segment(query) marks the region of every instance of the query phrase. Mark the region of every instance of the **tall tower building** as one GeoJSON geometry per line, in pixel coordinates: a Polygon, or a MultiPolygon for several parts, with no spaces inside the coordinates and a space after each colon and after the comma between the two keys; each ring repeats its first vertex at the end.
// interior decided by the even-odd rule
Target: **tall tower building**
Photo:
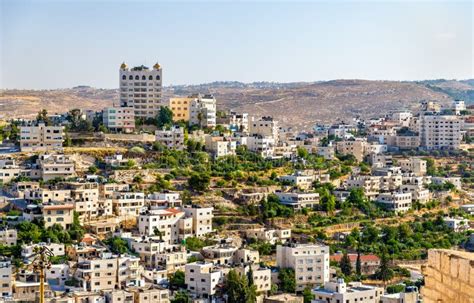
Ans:
{"type": "Polygon", "coordinates": [[[135,116],[137,118],[155,118],[158,113],[161,106],[165,105],[162,101],[162,67],[157,63],[150,69],[143,65],[131,68],[128,68],[127,64],[122,63],[120,67],[120,107],[130,107],[134,108],[135,116]]]}

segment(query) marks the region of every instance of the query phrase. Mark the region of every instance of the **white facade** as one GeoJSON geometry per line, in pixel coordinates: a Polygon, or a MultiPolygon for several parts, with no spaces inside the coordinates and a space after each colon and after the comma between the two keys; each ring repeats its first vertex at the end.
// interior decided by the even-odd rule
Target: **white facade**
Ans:
{"type": "Polygon", "coordinates": [[[216,100],[214,96],[210,95],[202,95],[200,94],[195,96],[191,96],[192,100],[189,109],[189,119],[190,125],[199,125],[200,127],[207,128],[216,127],[216,119],[217,109],[216,100]]]}
{"type": "Polygon", "coordinates": [[[133,217],[137,217],[144,206],[144,202],[145,198],[144,193],[138,192],[114,192],[112,200],[114,212],[119,216],[125,217],[129,216],[133,217]]]}
{"type": "Polygon", "coordinates": [[[421,146],[429,150],[442,149],[459,149],[460,144],[462,139],[462,135],[461,131],[463,127],[463,120],[457,116],[451,115],[429,115],[423,114],[420,118],[420,130],[421,146]]]}
{"type": "Polygon", "coordinates": [[[263,117],[256,119],[252,117],[252,119],[249,123],[249,132],[250,136],[268,137],[273,139],[276,145],[279,140],[279,123],[271,117],[263,117]]]}
{"type": "Polygon", "coordinates": [[[291,192],[276,192],[275,194],[278,196],[280,203],[284,205],[289,206],[295,209],[300,209],[308,207],[308,208],[312,208],[319,204],[319,193],[291,192]]]}
{"type": "Polygon", "coordinates": [[[127,133],[133,132],[135,128],[135,112],[133,108],[129,107],[108,107],[103,110],[103,123],[108,129],[116,131],[121,131],[127,133]]]}
{"type": "Polygon", "coordinates": [[[170,149],[183,150],[184,148],[184,128],[179,126],[173,126],[169,129],[163,126],[163,129],[155,131],[156,141],[170,149]]]}
{"type": "Polygon", "coordinates": [[[198,207],[194,206],[192,207],[188,207],[184,208],[186,215],[192,218],[192,231],[194,235],[198,237],[203,236],[208,233],[212,232],[213,207],[198,207]]]}
{"type": "Polygon", "coordinates": [[[264,158],[269,158],[273,157],[274,153],[275,145],[276,147],[275,139],[271,137],[253,136],[246,138],[246,143],[248,150],[249,150],[258,154],[264,158]]]}
{"type": "Polygon", "coordinates": [[[339,279],[335,282],[328,282],[324,283],[324,287],[314,289],[312,292],[315,296],[315,300],[312,300],[312,303],[377,303],[380,301],[380,297],[384,292],[383,288],[373,287],[375,286],[364,285],[360,282],[351,282],[348,287],[343,279],[339,279]]]}
{"type": "Polygon", "coordinates": [[[329,266],[329,247],[327,246],[314,244],[296,244],[294,245],[286,246],[278,245],[276,254],[277,262],[277,266],[280,268],[291,268],[295,270],[296,287],[296,291],[303,291],[306,286],[312,287],[329,281],[329,275],[330,271],[329,266]]]}
{"type": "Polygon", "coordinates": [[[148,210],[140,214],[138,218],[138,227],[140,234],[150,236],[158,233],[163,241],[170,245],[173,244],[178,244],[180,240],[185,237],[180,235],[189,234],[192,229],[192,219],[186,220],[184,212],[177,209],[169,209],[164,209],[148,210]],[[180,224],[183,227],[180,231],[180,224]],[[185,233],[186,230],[190,232],[185,233]]]}
{"type": "Polygon", "coordinates": [[[236,147],[236,142],[230,138],[218,136],[219,137],[208,135],[205,138],[205,147],[206,151],[210,153],[213,157],[217,158],[219,157],[231,155],[235,155],[236,147]]]}
{"type": "Polygon", "coordinates": [[[13,273],[11,263],[11,261],[5,258],[0,258],[0,294],[2,298],[5,298],[12,297],[13,293],[12,291],[13,281],[13,273]]]}
{"type": "Polygon", "coordinates": [[[465,111],[466,109],[465,102],[462,100],[456,100],[454,101],[453,102],[453,108],[455,112],[456,115],[460,115],[462,111],[465,111]]]}
{"type": "Polygon", "coordinates": [[[130,107],[134,109],[135,118],[155,118],[159,112],[160,107],[165,105],[162,100],[162,68],[158,63],[154,65],[152,69],[142,65],[137,67],[129,68],[124,62],[120,67],[119,77],[120,85],[120,107],[130,107]]]}
{"type": "Polygon", "coordinates": [[[222,282],[223,274],[220,270],[216,269],[212,263],[198,262],[194,262],[185,265],[185,284],[187,285],[187,289],[190,293],[203,296],[204,297],[215,295],[217,288],[218,283],[222,282]]]}
{"type": "Polygon", "coordinates": [[[379,194],[377,199],[377,203],[379,203],[385,207],[389,210],[397,212],[405,212],[411,209],[412,203],[412,192],[406,193],[383,193],[379,194]]]}
{"type": "Polygon", "coordinates": [[[398,164],[401,168],[403,172],[408,173],[412,173],[416,175],[417,176],[423,176],[426,174],[427,168],[427,161],[419,158],[417,158],[411,157],[413,158],[406,159],[402,159],[398,160],[398,164]]]}

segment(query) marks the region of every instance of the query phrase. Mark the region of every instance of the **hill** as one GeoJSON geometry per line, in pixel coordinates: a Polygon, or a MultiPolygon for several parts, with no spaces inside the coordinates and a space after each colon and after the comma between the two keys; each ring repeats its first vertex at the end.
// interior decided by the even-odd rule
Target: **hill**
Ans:
{"type": "MultiPolygon", "coordinates": [[[[395,110],[416,108],[421,100],[436,100],[443,104],[447,104],[458,95],[470,96],[474,90],[473,81],[436,80],[413,82],[352,80],[335,80],[331,81],[307,83],[282,83],[260,82],[251,83],[229,82],[215,82],[207,84],[164,87],[164,100],[172,96],[183,96],[198,92],[215,94],[219,108],[247,112],[251,115],[272,115],[286,125],[290,125],[299,128],[307,128],[317,122],[333,122],[337,120],[347,120],[357,116],[366,118],[378,116],[395,110]]],[[[118,100],[118,89],[98,89],[85,86],[79,86],[71,89],[51,90],[0,90],[0,117],[34,117],[40,109],[45,108],[51,113],[64,112],[72,108],[78,108],[99,110],[118,100]]]]}

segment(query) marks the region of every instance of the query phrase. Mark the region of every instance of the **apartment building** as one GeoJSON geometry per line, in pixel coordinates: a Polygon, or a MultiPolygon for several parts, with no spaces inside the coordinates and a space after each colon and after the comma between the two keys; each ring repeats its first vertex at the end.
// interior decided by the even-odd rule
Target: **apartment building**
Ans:
{"type": "Polygon", "coordinates": [[[312,208],[319,204],[319,193],[303,192],[296,191],[294,192],[277,192],[275,193],[279,199],[280,203],[287,206],[294,208],[292,209],[312,208]]]}
{"type": "Polygon", "coordinates": [[[226,117],[228,117],[228,121],[229,129],[234,132],[244,133],[245,134],[249,132],[249,120],[248,113],[243,113],[239,114],[235,112],[230,112],[230,114],[226,117]]]}
{"type": "Polygon", "coordinates": [[[183,150],[185,146],[184,143],[184,128],[180,126],[172,126],[169,128],[163,127],[163,128],[155,131],[156,141],[157,142],[170,149],[183,150]]]}
{"type": "Polygon", "coordinates": [[[276,256],[277,260],[277,266],[280,268],[292,268],[295,272],[296,291],[300,292],[304,290],[304,288],[322,284],[329,281],[329,247],[327,246],[315,244],[292,244],[284,246],[278,244],[276,256]]]}
{"type": "Polygon", "coordinates": [[[315,151],[317,155],[321,156],[322,157],[327,160],[331,160],[335,158],[335,147],[331,145],[327,146],[317,146],[315,151]]]}
{"type": "Polygon", "coordinates": [[[412,193],[410,192],[405,193],[401,192],[397,193],[396,191],[391,193],[380,193],[377,198],[377,203],[384,207],[388,210],[393,211],[398,213],[402,213],[407,211],[411,209],[412,203],[412,193]]]}
{"type": "Polygon", "coordinates": [[[36,244],[32,244],[28,245],[24,244],[22,246],[21,255],[22,259],[28,263],[29,263],[34,259],[37,247],[45,247],[50,250],[53,254],[55,256],[64,256],[66,253],[65,249],[65,245],[61,243],[38,243],[36,244]]]}
{"type": "Polygon", "coordinates": [[[191,96],[195,99],[191,103],[190,110],[189,121],[191,125],[198,125],[203,128],[211,128],[216,126],[216,121],[217,109],[216,100],[214,96],[209,94],[204,95],[198,94],[198,95],[191,96]]]}
{"type": "Polygon", "coordinates": [[[201,255],[203,256],[205,261],[212,263],[216,265],[230,265],[234,264],[234,256],[238,249],[239,248],[230,244],[218,244],[211,246],[203,247],[201,251],[201,255]]]}
{"type": "Polygon", "coordinates": [[[150,69],[143,65],[130,68],[123,62],[120,67],[119,75],[120,87],[120,106],[133,108],[135,117],[145,119],[150,118],[154,118],[158,115],[160,107],[165,105],[162,100],[162,67],[157,63],[150,69]]]}
{"type": "Polygon", "coordinates": [[[420,136],[418,132],[414,132],[410,130],[402,133],[398,133],[395,137],[395,144],[393,144],[401,150],[412,150],[417,149],[419,148],[421,143],[420,138],[420,136]]]}
{"type": "Polygon", "coordinates": [[[169,303],[170,301],[169,291],[168,289],[156,287],[153,286],[147,289],[141,287],[137,288],[129,289],[134,295],[134,303],[169,303]]]}
{"type": "Polygon", "coordinates": [[[60,154],[47,154],[43,155],[40,155],[38,161],[37,159],[37,164],[39,167],[41,178],[44,182],[57,178],[68,179],[76,176],[75,169],[75,165],[73,160],[68,156],[60,154]]]}
{"type": "Polygon", "coordinates": [[[127,218],[127,216],[136,217],[139,215],[145,204],[145,197],[144,193],[140,192],[113,192],[112,202],[114,213],[119,216],[127,218]]]}
{"type": "Polygon", "coordinates": [[[182,201],[180,197],[180,193],[178,192],[164,191],[166,192],[155,192],[151,194],[148,195],[146,199],[146,205],[150,207],[151,209],[168,208],[174,208],[181,207],[182,205],[182,201]]]}
{"type": "Polygon", "coordinates": [[[260,155],[261,157],[266,158],[272,158],[274,155],[274,151],[276,146],[276,142],[274,138],[270,137],[265,137],[257,135],[253,136],[247,137],[245,139],[245,144],[249,150],[260,155]]]}
{"type": "Polygon", "coordinates": [[[77,263],[77,268],[74,274],[74,278],[78,280],[79,287],[88,292],[109,291],[119,288],[124,284],[136,283],[140,278],[141,267],[139,265],[140,258],[128,256],[116,256],[109,253],[102,253],[99,258],[85,259],[80,259],[77,263]]]}
{"type": "Polygon", "coordinates": [[[256,136],[261,137],[272,138],[277,145],[279,141],[279,122],[275,120],[271,117],[267,116],[268,117],[262,117],[257,119],[253,117],[249,123],[249,134],[251,137],[256,136]]]}
{"type": "Polygon", "coordinates": [[[214,158],[218,158],[224,156],[235,155],[236,151],[236,141],[229,137],[219,136],[215,136],[207,135],[205,138],[205,148],[207,152],[211,154],[214,158]]]}
{"type": "Polygon", "coordinates": [[[32,126],[20,126],[20,148],[22,152],[39,152],[58,151],[62,151],[63,137],[63,126],[47,126],[43,123],[38,123],[38,125],[32,126]]]}
{"type": "Polygon", "coordinates": [[[464,101],[462,100],[454,100],[452,106],[453,109],[456,115],[461,115],[461,112],[466,111],[466,106],[464,101]]]}
{"type": "Polygon", "coordinates": [[[222,282],[223,276],[222,271],[218,270],[213,263],[201,262],[196,262],[192,263],[185,264],[185,284],[187,285],[187,289],[190,293],[207,298],[216,294],[218,283],[222,282]]]}
{"type": "Polygon", "coordinates": [[[21,171],[20,166],[16,165],[16,161],[12,159],[2,159],[4,160],[0,160],[0,184],[5,184],[9,183],[14,179],[20,176],[21,175],[21,171]]]}
{"type": "Polygon", "coordinates": [[[271,290],[271,269],[267,268],[263,268],[256,264],[248,264],[243,266],[235,267],[236,272],[241,276],[248,276],[251,269],[253,281],[256,288],[257,294],[264,294],[271,290]]]}
{"type": "Polygon", "coordinates": [[[431,183],[440,185],[448,182],[453,184],[457,190],[461,190],[462,188],[462,182],[460,177],[432,177],[431,179],[431,183]]]}
{"type": "Polygon", "coordinates": [[[107,183],[103,184],[99,184],[99,196],[100,198],[111,199],[113,198],[114,192],[127,192],[131,189],[130,188],[129,184],[123,183],[107,183]]]}
{"type": "Polygon", "coordinates": [[[4,257],[0,257],[0,291],[1,297],[6,299],[13,296],[13,274],[11,262],[8,258],[4,257]]]}
{"type": "Polygon", "coordinates": [[[3,228],[1,229],[0,230],[0,244],[7,246],[12,246],[17,244],[17,229],[3,228]]]}
{"type": "MultiPolygon", "coordinates": [[[[89,219],[97,217],[99,214],[98,210],[99,206],[99,184],[94,182],[70,182],[66,183],[66,187],[70,190],[71,198],[74,202],[75,211],[77,212],[81,219],[89,219]]],[[[110,210],[105,212],[110,214],[110,210]]]]}
{"type": "Polygon", "coordinates": [[[195,236],[199,237],[203,236],[208,233],[212,232],[213,208],[214,207],[204,207],[193,205],[193,206],[184,208],[186,215],[192,218],[192,232],[195,236]]]}
{"type": "Polygon", "coordinates": [[[118,132],[129,133],[133,132],[135,128],[135,112],[134,108],[130,107],[108,107],[103,109],[103,124],[110,130],[118,132]]]}
{"type": "Polygon", "coordinates": [[[160,236],[160,239],[169,245],[178,243],[187,236],[192,235],[192,218],[186,216],[185,212],[178,209],[170,208],[168,209],[159,209],[147,210],[141,213],[138,218],[138,228],[141,235],[151,236],[153,235],[160,236]]]}
{"type": "Polygon", "coordinates": [[[370,199],[374,199],[378,194],[380,190],[381,178],[380,176],[375,176],[361,175],[355,176],[351,175],[350,178],[345,181],[345,185],[348,189],[357,188],[361,188],[364,190],[364,194],[370,199]]]}
{"type": "Polygon", "coordinates": [[[460,144],[462,139],[462,135],[461,131],[463,127],[463,121],[460,117],[453,115],[446,115],[436,114],[436,115],[424,113],[420,117],[420,131],[421,147],[422,147],[428,150],[441,149],[459,149],[460,144]]]}
{"type": "Polygon", "coordinates": [[[343,123],[338,123],[340,124],[335,124],[330,126],[328,130],[328,135],[343,139],[351,137],[353,137],[352,133],[356,132],[357,131],[357,127],[355,125],[351,125],[343,123]]]}
{"type": "Polygon", "coordinates": [[[53,202],[65,202],[71,200],[71,194],[70,190],[66,189],[58,189],[38,188],[33,189],[24,191],[23,198],[28,202],[32,202],[37,201],[42,203],[53,202]]]}
{"type": "Polygon", "coordinates": [[[192,95],[188,97],[174,97],[169,99],[169,107],[170,109],[173,113],[173,121],[178,122],[176,121],[181,121],[188,122],[190,119],[190,112],[192,101],[193,103],[195,99],[192,95]]]}
{"type": "Polygon", "coordinates": [[[50,204],[42,204],[42,213],[44,221],[45,227],[46,228],[53,226],[55,224],[61,225],[64,229],[68,229],[73,223],[73,219],[74,205],[70,204],[48,203],[50,204]]]}
{"type": "Polygon", "coordinates": [[[287,175],[279,177],[280,181],[289,183],[301,189],[305,190],[311,188],[313,183],[316,179],[315,175],[311,173],[307,173],[304,171],[297,171],[291,175],[287,175]]]}
{"type": "Polygon", "coordinates": [[[369,144],[364,140],[344,140],[346,141],[342,141],[336,142],[336,151],[341,154],[349,154],[354,156],[359,162],[363,161],[365,155],[369,144]]]}
{"type": "Polygon", "coordinates": [[[427,167],[427,161],[419,158],[411,157],[412,158],[398,160],[398,164],[401,168],[403,173],[408,173],[413,174],[416,176],[422,176],[426,175],[427,167]]]}
{"type": "Polygon", "coordinates": [[[312,290],[313,295],[315,295],[315,299],[311,303],[342,303],[340,302],[349,303],[376,303],[380,302],[380,298],[384,293],[384,289],[382,288],[366,285],[364,285],[360,282],[352,282],[347,285],[342,278],[334,282],[325,282],[323,287],[312,290]]]}

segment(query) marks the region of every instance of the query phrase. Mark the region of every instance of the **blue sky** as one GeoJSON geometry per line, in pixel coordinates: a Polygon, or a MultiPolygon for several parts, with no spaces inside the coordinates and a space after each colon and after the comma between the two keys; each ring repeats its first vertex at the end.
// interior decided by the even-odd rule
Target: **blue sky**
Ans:
{"type": "Polygon", "coordinates": [[[248,82],[257,81],[271,81],[286,82],[346,79],[408,80],[442,78],[473,78],[473,2],[407,1],[310,1],[297,3],[281,1],[238,2],[222,1],[205,2],[109,1],[40,1],[0,0],[0,88],[31,88],[36,89],[61,88],[83,85],[106,88],[118,87],[118,68],[122,60],[132,65],[160,63],[163,67],[164,84],[191,84],[229,80],[248,82]]]}

